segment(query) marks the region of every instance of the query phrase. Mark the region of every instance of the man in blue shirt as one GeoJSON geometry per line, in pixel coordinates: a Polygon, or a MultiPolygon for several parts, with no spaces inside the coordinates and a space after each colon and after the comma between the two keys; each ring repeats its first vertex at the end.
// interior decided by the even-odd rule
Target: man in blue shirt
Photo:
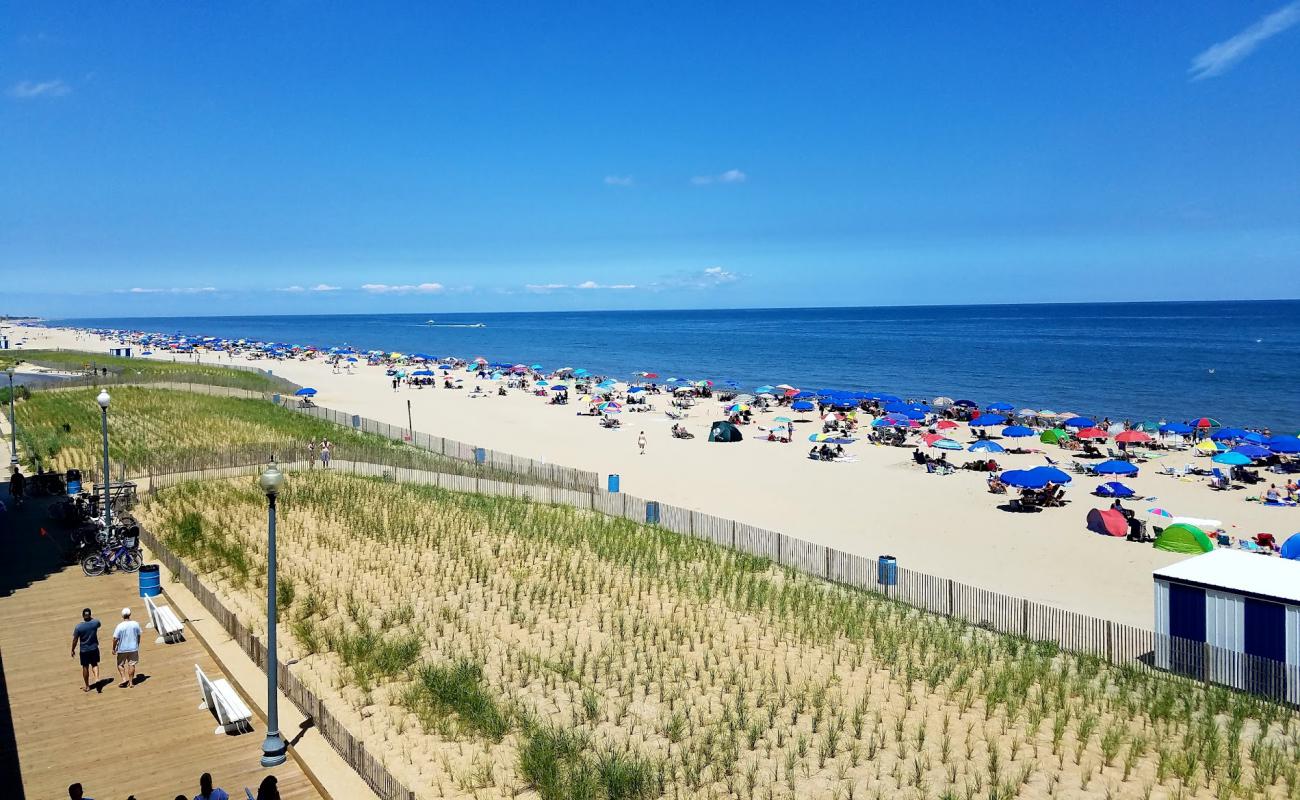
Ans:
{"type": "Polygon", "coordinates": [[[90,692],[91,682],[92,671],[95,683],[99,682],[99,647],[97,632],[101,625],[99,621],[93,618],[90,608],[84,608],[82,612],[83,621],[74,627],[70,656],[76,657],[80,652],[80,659],[83,677],[83,692],[90,692]]]}

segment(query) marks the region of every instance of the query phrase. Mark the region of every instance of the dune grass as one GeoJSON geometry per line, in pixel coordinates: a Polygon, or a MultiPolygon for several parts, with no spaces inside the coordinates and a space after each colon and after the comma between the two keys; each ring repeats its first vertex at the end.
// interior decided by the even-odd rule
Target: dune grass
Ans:
{"type": "MultiPolygon", "coordinates": [[[[282,639],[299,675],[324,697],[420,796],[507,796],[531,789],[544,798],[781,798],[1300,797],[1300,731],[1294,710],[1250,696],[1061,651],[1052,645],[999,634],[806,576],[696,539],[576,509],[345,476],[295,473],[281,503],[280,573],[297,587],[282,639]]],[[[264,499],[250,480],[182,484],[148,499],[139,517],[177,550],[196,553],[195,518],[204,544],[195,564],[254,628],[263,614],[257,582],[264,569],[264,499]],[[222,554],[238,549],[253,563],[227,562],[222,554]]]]}
{"type": "MultiPolygon", "coordinates": [[[[117,381],[148,383],[168,381],[230,387],[266,392],[281,391],[287,384],[263,373],[192,361],[189,357],[178,356],[176,361],[139,358],[125,358],[90,352],[43,350],[23,350],[0,354],[0,369],[19,361],[72,372],[83,372],[92,368],[108,370],[110,378],[117,381]]],[[[208,354],[206,358],[214,360],[214,355],[208,354]]]]}
{"type": "MultiPolygon", "coordinates": [[[[264,400],[214,396],[167,389],[120,386],[110,388],[110,458],[116,468],[137,474],[153,467],[154,471],[218,465],[222,455],[245,449],[263,459],[277,453],[282,460],[301,456],[308,441],[328,437],[334,445],[334,459],[363,458],[381,463],[451,472],[465,472],[472,465],[295,412],[264,400]]],[[[35,391],[18,405],[19,436],[23,457],[33,467],[37,458],[44,467],[92,469],[102,462],[101,411],[95,400],[98,390],[87,388],[35,391]]]]}

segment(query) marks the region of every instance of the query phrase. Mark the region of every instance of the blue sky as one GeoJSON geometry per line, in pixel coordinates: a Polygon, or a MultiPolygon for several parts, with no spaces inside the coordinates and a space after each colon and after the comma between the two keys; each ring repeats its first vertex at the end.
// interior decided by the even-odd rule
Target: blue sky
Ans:
{"type": "Polygon", "coordinates": [[[0,310],[57,316],[708,307],[1295,297],[1300,256],[1300,7],[1297,3],[1003,3],[982,5],[707,3],[424,4],[287,2],[196,4],[7,3],[0,38],[0,310]]]}

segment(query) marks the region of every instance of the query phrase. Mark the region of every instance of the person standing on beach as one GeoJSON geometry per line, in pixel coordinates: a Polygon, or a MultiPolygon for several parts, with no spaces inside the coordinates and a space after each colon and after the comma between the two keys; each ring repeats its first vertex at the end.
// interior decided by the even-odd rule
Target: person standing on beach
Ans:
{"type": "Polygon", "coordinates": [[[113,651],[116,657],[118,673],[122,680],[121,687],[130,688],[134,686],[139,657],[139,647],[141,636],[141,629],[138,623],[130,619],[131,611],[128,606],[122,609],[123,621],[115,628],[113,636],[113,651]]]}
{"type": "Polygon", "coordinates": [[[309,470],[313,468],[316,459],[317,447],[314,438],[309,440],[306,447],[309,466],[309,470]]]}
{"type": "Polygon", "coordinates": [[[75,626],[73,634],[71,651],[70,655],[76,657],[80,652],[80,660],[83,677],[83,692],[89,692],[92,681],[90,680],[93,671],[94,683],[99,681],[99,647],[97,632],[101,625],[99,621],[93,618],[91,609],[85,607],[82,612],[82,622],[75,626]]]}
{"type": "Polygon", "coordinates": [[[646,447],[647,441],[644,431],[641,431],[637,441],[639,449],[640,455],[644,455],[646,447]]]}
{"type": "Polygon", "coordinates": [[[328,439],[323,439],[320,451],[320,458],[323,469],[328,469],[331,453],[330,449],[331,445],[328,439]]]}

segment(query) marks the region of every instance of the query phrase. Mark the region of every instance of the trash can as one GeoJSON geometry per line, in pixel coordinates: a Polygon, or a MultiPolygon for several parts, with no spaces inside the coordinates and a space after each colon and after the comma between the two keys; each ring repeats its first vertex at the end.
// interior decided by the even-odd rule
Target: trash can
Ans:
{"type": "Polygon", "coordinates": [[[646,506],[646,524],[658,524],[660,521],[660,507],[658,501],[647,501],[646,506]]]}
{"type": "Polygon", "coordinates": [[[474,453],[474,459],[477,464],[484,464],[486,461],[486,452],[484,448],[475,448],[474,453]]]}
{"type": "Polygon", "coordinates": [[[275,393],[272,397],[272,401],[274,405],[281,405],[281,394],[275,393]]]}
{"type": "Polygon", "coordinates": [[[361,419],[359,415],[353,414],[351,420],[351,424],[354,429],[359,429],[361,426],[361,419]]]}
{"type": "Polygon", "coordinates": [[[608,477],[607,488],[609,493],[619,493],[620,477],[618,474],[610,474],[608,477]]]}
{"type": "Polygon", "coordinates": [[[75,496],[81,492],[82,484],[82,476],[80,470],[74,469],[68,469],[65,474],[65,478],[68,496],[75,496]]]}
{"type": "Polygon", "coordinates": [[[138,573],[139,579],[139,593],[141,597],[154,597],[161,594],[161,590],[159,566],[156,564],[146,564],[141,567],[138,573]]]}
{"type": "Polygon", "coordinates": [[[878,583],[883,586],[895,586],[897,582],[897,565],[896,558],[890,555],[881,555],[878,560],[878,583]]]}

